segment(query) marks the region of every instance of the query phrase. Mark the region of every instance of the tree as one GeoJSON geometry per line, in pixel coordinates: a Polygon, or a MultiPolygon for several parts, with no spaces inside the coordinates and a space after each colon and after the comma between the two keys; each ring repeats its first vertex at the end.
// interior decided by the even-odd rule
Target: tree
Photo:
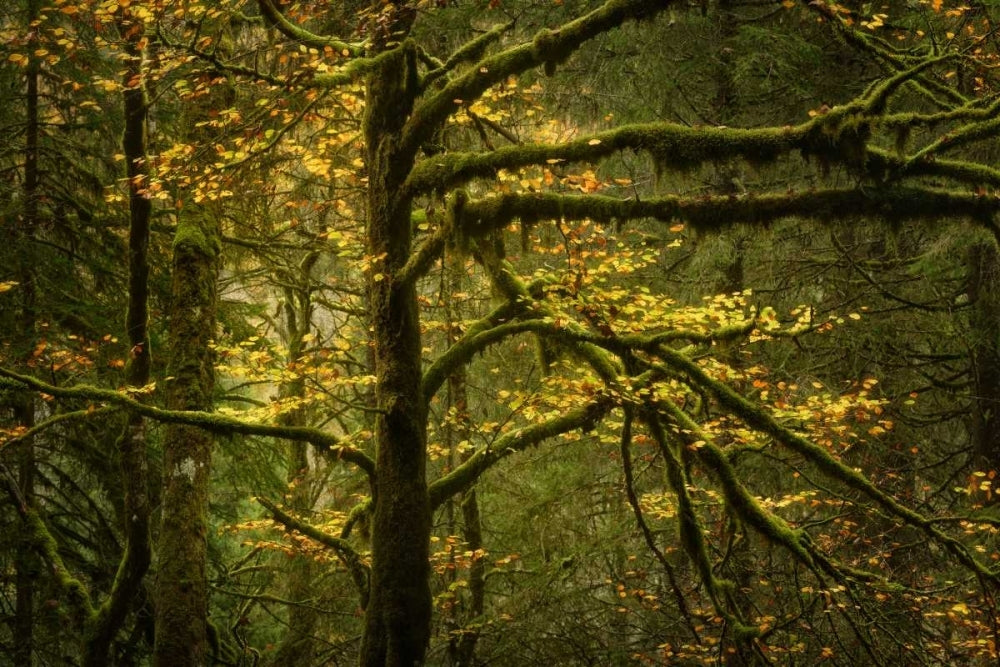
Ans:
{"type": "MultiPolygon", "coordinates": [[[[663,293],[648,294],[617,279],[656,260],[647,244],[618,242],[611,227],[711,233],[740,223],[759,228],[787,218],[834,224],[868,217],[901,227],[918,220],[965,219],[996,235],[998,170],[977,159],[976,148],[994,137],[1000,105],[990,91],[991,52],[966,52],[958,41],[922,50],[916,34],[902,31],[903,48],[879,37],[888,15],[863,16],[835,3],[777,4],[774,11],[804,12],[882,68],[861,92],[796,124],[743,128],[659,122],[568,128],[570,137],[542,135],[526,143],[490,115],[489,98],[540,70],[552,76],[595,38],[679,8],[669,1],[610,0],[574,15],[565,6],[500,24],[486,8],[474,20],[492,25],[449,53],[439,53],[433,27],[461,15],[462,8],[398,2],[359,7],[359,35],[326,36],[325,26],[342,24],[325,2],[284,7],[264,0],[222,8],[194,3],[176,10],[139,2],[146,34],[157,33],[156,58],[144,72],[152,80],[171,78],[194,135],[162,151],[156,171],[141,172],[143,147],[126,144],[134,228],[145,198],[175,211],[171,311],[168,321],[172,359],[160,409],[153,398],[87,385],[67,385],[8,369],[0,371],[13,387],[72,400],[118,406],[138,417],[165,422],[163,519],[160,528],[155,656],[159,664],[201,664],[210,653],[206,584],[207,499],[213,434],[278,437],[308,443],[360,469],[371,493],[336,538],[262,500],[273,518],[333,549],[351,575],[365,608],[362,665],[421,664],[433,635],[430,551],[434,512],[459,493],[471,496],[475,483],[506,459],[544,441],[595,431],[617,440],[629,507],[699,645],[695,613],[648,515],[656,507],[669,519],[728,649],[745,661],[767,660],[768,637],[786,628],[762,617],[728,576],[730,546],[743,539],[783,553],[788,580],[807,577],[809,592],[823,592],[807,606],[829,605],[853,640],[843,651],[881,661],[881,637],[866,628],[872,609],[860,602],[868,591],[900,593],[901,581],[864,563],[849,540],[823,532],[840,508],[874,508],[890,533],[907,530],[936,545],[945,571],[964,571],[982,582],[982,595],[934,599],[963,615],[976,603],[987,617],[998,572],[978,555],[976,537],[952,527],[959,521],[881,487],[850,452],[846,413],[879,413],[867,378],[842,397],[805,395],[734,361],[752,340],[794,338],[832,326],[805,313],[786,327],[767,309],[751,310],[743,296],[726,295],[702,308],[675,308],[663,293]],[[218,230],[248,168],[294,141],[301,147],[329,110],[348,106],[349,95],[365,108],[359,134],[343,142],[359,152],[363,193],[356,205],[374,390],[363,410],[373,421],[370,447],[361,435],[335,434],[287,417],[270,424],[212,411],[218,230]],[[443,470],[427,463],[433,400],[446,385],[460,414],[465,368],[487,349],[527,334],[540,340],[539,369],[548,375],[535,396],[518,395],[509,426],[443,470]],[[470,257],[498,301],[472,322],[450,323],[442,341],[425,332],[427,278],[436,265],[462,268],[470,257]],[[814,162],[818,188],[760,180],[759,186],[709,194],[662,193],[678,175],[734,161],[775,173],[801,169],[800,156],[814,162]],[[788,513],[739,472],[759,456],[805,472],[806,488],[788,483],[788,504],[824,492],[816,518],[788,513]],[[567,257],[561,269],[524,277],[510,250],[512,228],[524,241],[567,257]],[[631,454],[641,436],[664,467],[663,492],[642,502],[631,454]],[[639,154],[662,181],[645,192],[613,180],[616,157],[639,154]],[[348,540],[354,519],[370,514],[370,568],[348,540]],[[273,114],[252,116],[243,95],[274,104],[273,114]],[[459,118],[473,127],[482,149],[461,138],[459,118]],[[983,80],[978,90],[966,91],[959,68],[983,80]],[[522,27],[535,19],[557,24],[526,35],[522,27]]],[[[50,531],[38,513],[23,512],[38,552],[69,597],[89,616],[89,594],[61,562],[50,531]]],[[[335,142],[314,141],[302,149],[302,164],[322,180],[342,179],[324,153],[335,142]]],[[[135,67],[140,34],[124,31],[127,67],[135,67]]],[[[126,123],[140,119],[131,79],[126,80],[126,123]]],[[[465,527],[470,545],[478,543],[476,513],[470,503],[465,527]]],[[[942,18],[936,1],[919,16],[963,21],[971,10],[942,18]]],[[[452,654],[458,662],[472,659],[459,641],[452,654]]],[[[719,98],[728,98],[733,83],[720,79],[719,98]]],[[[969,514],[960,519],[992,525],[990,518],[969,514]]],[[[130,532],[126,553],[144,540],[130,532]]],[[[302,353],[303,331],[288,347],[302,353]]],[[[350,428],[368,421],[364,416],[343,420],[350,428]]],[[[122,575],[141,580],[142,565],[122,575]]]]}

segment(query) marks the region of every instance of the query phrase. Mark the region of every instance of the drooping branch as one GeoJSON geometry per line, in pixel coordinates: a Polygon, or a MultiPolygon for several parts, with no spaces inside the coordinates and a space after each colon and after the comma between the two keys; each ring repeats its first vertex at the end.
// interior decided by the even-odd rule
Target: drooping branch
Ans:
{"type": "Polygon", "coordinates": [[[679,611],[684,622],[696,642],[701,642],[698,626],[694,622],[685,597],[680,587],[673,567],[662,550],[657,545],[655,536],[644,516],[635,487],[631,455],[632,439],[632,427],[635,409],[627,404],[624,408],[624,419],[621,434],[619,451],[622,463],[626,496],[647,547],[654,555],[666,574],[679,611]]]}
{"type": "Polygon", "coordinates": [[[752,427],[774,438],[788,448],[804,457],[826,475],[865,495],[876,502],[891,514],[920,529],[932,539],[943,546],[963,565],[978,575],[995,582],[1000,582],[1000,574],[976,559],[962,543],[941,531],[927,517],[907,507],[885,492],[877,488],[867,477],[834,458],[829,452],[781,424],[761,407],[755,405],[724,384],[711,378],[694,362],[673,350],[662,346],[656,353],[669,367],[681,371],[697,386],[707,391],[726,408],[752,427]]]}
{"type": "Polygon", "coordinates": [[[401,154],[412,158],[423,144],[430,139],[447,118],[461,108],[461,101],[469,101],[477,99],[492,86],[512,76],[543,65],[550,69],[563,62],[586,41],[615,28],[629,20],[650,17],[671,5],[670,0],[610,0],[599,8],[554,30],[544,30],[538,33],[533,40],[478,61],[417,107],[404,132],[401,154]]]}
{"type": "Polygon", "coordinates": [[[369,479],[375,479],[375,464],[367,454],[346,444],[339,438],[316,428],[270,425],[247,422],[221,414],[199,411],[167,410],[144,403],[124,393],[86,385],[78,385],[71,387],[59,387],[0,367],[0,377],[7,378],[17,388],[36,391],[60,398],[115,404],[158,422],[193,425],[220,435],[251,435],[305,441],[336,459],[352,463],[368,474],[369,479]]]}
{"type": "Polygon", "coordinates": [[[282,524],[287,528],[298,532],[333,550],[337,556],[347,569],[358,591],[361,610],[367,607],[369,591],[369,567],[363,563],[360,556],[347,540],[328,534],[315,527],[297,519],[282,510],[276,505],[265,498],[257,497],[257,502],[267,509],[274,520],[282,524]]]}
{"type": "Polygon", "coordinates": [[[81,581],[74,576],[65,564],[59,552],[58,544],[37,510],[26,503],[15,479],[6,466],[0,465],[0,477],[9,495],[23,522],[26,539],[49,568],[54,586],[66,600],[75,617],[77,628],[84,628],[94,619],[95,611],[88,591],[81,581]]]}

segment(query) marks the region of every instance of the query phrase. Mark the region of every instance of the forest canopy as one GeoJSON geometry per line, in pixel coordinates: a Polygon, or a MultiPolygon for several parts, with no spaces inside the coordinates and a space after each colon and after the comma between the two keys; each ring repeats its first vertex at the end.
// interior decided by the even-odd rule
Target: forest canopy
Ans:
{"type": "Polygon", "coordinates": [[[1000,335],[998,11],[991,2],[776,0],[348,0],[15,0],[0,7],[0,227],[0,665],[129,665],[982,664],[998,660],[1000,335]]]}

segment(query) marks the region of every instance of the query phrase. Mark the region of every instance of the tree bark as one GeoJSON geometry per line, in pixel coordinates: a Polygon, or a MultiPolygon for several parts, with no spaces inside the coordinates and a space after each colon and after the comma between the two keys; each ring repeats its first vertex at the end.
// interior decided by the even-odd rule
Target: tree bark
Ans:
{"type": "MultiPolygon", "coordinates": [[[[118,26],[125,36],[127,58],[123,75],[123,106],[125,125],[122,143],[129,183],[129,212],[130,218],[128,256],[129,277],[126,325],[130,352],[126,370],[126,385],[138,388],[149,383],[151,358],[148,337],[148,251],[152,203],[143,190],[148,172],[146,153],[147,102],[142,76],[142,22],[123,19],[118,26]]],[[[125,548],[111,592],[93,622],[85,650],[84,665],[96,667],[107,664],[111,645],[140,589],[151,560],[151,550],[149,526],[150,510],[146,429],[144,419],[136,413],[130,413],[124,430],[117,442],[118,455],[124,490],[125,548]]]]}
{"type": "MultiPolygon", "coordinates": [[[[309,556],[301,553],[283,566],[287,599],[294,604],[288,605],[288,631],[270,663],[276,667],[284,665],[311,665],[315,663],[316,645],[314,635],[318,620],[318,611],[306,602],[315,596],[315,583],[316,569],[309,556]]],[[[287,330],[288,365],[298,365],[303,349],[302,337],[309,332],[312,310],[309,287],[312,267],[319,255],[311,252],[303,261],[300,275],[288,278],[298,284],[285,290],[285,322],[287,330]]],[[[305,514],[313,509],[313,477],[311,473],[307,443],[294,441],[287,444],[287,470],[286,479],[290,487],[288,494],[289,505],[296,511],[305,514]]],[[[306,412],[300,407],[279,417],[279,424],[290,426],[306,426],[306,412]]],[[[300,376],[282,388],[282,397],[305,397],[305,382],[300,376]]]]}
{"type": "Polygon", "coordinates": [[[968,252],[970,273],[968,292],[972,307],[970,326],[971,360],[973,383],[973,440],[976,454],[985,465],[991,468],[1000,466],[1000,258],[995,245],[992,241],[974,244],[968,252]]]}
{"type": "Polygon", "coordinates": [[[372,667],[422,665],[430,636],[431,596],[429,585],[429,544],[431,520],[425,473],[426,435],[426,409],[421,394],[421,341],[414,281],[394,279],[409,257],[412,239],[409,201],[400,198],[401,185],[412,164],[398,150],[400,131],[412,107],[412,94],[407,85],[407,70],[415,66],[413,48],[401,48],[380,63],[368,80],[364,129],[369,182],[367,196],[367,252],[373,263],[369,276],[368,295],[373,331],[376,383],[376,453],[377,475],[374,487],[371,590],[361,654],[361,664],[372,667]]]}
{"type": "MultiPolygon", "coordinates": [[[[24,200],[20,230],[15,230],[15,247],[20,246],[18,254],[21,302],[18,325],[26,338],[25,360],[29,359],[34,347],[35,316],[35,296],[34,269],[31,259],[34,253],[30,246],[39,222],[39,90],[40,64],[38,58],[30,55],[26,75],[26,103],[23,192],[24,200]]],[[[39,562],[29,539],[25,537],[15,559],[15,613],[14,624],[15,642],[14,663],[30,667],[34,650],[34,609],[35,581],[39,573],[39,562]]],[[[34,504],[35,468],[34,438],[28,438],[20,446],[18,454],[18,484],[25,504],[30,507],[34,504]]],[[[14,422],[29,429],[35,424],[35,400],[32,394],[17,398],[14,407],[14,422]]],[[[37,19],[39,12],[38,0],[28,2],[28,20],[30,25],[37,19]]]]}
{"type": "MultiPolygon", "coordinates": [[[[206,575],[206,539],[212,434],[194,426],[171,424],[165,430],[164,446],[163,515],[157,552],[158,560],[154,660],[156,667],[191,667],[208,664],[208,593],[206,575]]],[[[167,408],[175,410],[211,410],[214,379],[213,359],[209,346],[215,327],[217,262],[219,247],[215,222],[189,216],[178,223],[174,244],[171,293],[172,301],[168,325],[171,354],[165,394],[167,408]]]]}

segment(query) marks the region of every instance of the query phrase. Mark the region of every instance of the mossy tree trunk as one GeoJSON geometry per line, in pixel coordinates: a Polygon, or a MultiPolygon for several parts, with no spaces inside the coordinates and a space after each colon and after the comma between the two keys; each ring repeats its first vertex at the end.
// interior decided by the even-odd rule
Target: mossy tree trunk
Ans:
{"type": "Polygon", "coordinates": [[[409,202],[399,195],[412,161],[401,154],[398,138],[412,106],[412,94],[407,85],[407,69],[414,66],[412,49],[396,49],[368,78],[364,130],[369,183],[367,195],[367,253],[374,261],[369,276],[368,296],[372,323],[376,381],[376,474],[371,541],[372,553],[371,587],[360,663],[369,666],[422,664],[429,640],[431,608],[428,561],[431,520],[425,473],[426,410],[421,391],[421,341],[414,281],[395,279],[409,257],[412,239],[409,202]]]}
{"type": "MultiPolygon", "coordinates": [[[[158,564],[156,599],[154,665],[161,667],[184,667],[208,664],[208,593],[206,575],[206,540],[212,436],[209,432],[190,425],[172,424],[166,427],[164,436],[162,520],[157,552],[158,564]]],[[[209,347],[215,327],[217,263],[219,244],[214,222],[194,212],[179,221],[174,241],[169,326],[170,359],[165,389],[166,406],[174,410],[211,410],[214,379],[213,356],[209,347]]]]}

